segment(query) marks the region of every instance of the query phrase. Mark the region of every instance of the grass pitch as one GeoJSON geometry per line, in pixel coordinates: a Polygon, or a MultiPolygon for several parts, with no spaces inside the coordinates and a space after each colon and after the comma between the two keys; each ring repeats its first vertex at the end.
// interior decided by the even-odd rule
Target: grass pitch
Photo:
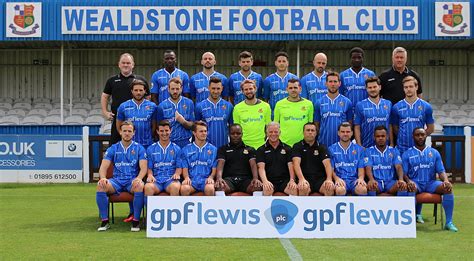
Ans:
{"type": "MultiPolygon", "coordinates": [[[[90,259],[117,259],[121,260],[154,259],[165,259],[191,260],[195,259],[218,260],[289,260],[288,255],[278,239],[146,239],[144,228],[140,233],[130,233],[130,225],[121,221],[128,212],[128,204],[116,204],[115,210],[116,218],[111,230],[101,234],[96,231],[99,224],[98,213],[95,201],[95,184],[55,184],[39,185],[0,184],[0,260],[16,260],[33,259],[37,260],[90,259]]],[[[416,260],[474,260],[474,185],[455,184],[455,208],[454,221],[461,232],[455,233],[441,230],[439,223],[435,226],[432,215],[433,205],[425,205],[423,210],[425,224],[417,226],[417,239],[290,239],[293,244],[304,260],[323,259],[351,260],[378,259],[400,260],[409,258],[416,260]]]]}

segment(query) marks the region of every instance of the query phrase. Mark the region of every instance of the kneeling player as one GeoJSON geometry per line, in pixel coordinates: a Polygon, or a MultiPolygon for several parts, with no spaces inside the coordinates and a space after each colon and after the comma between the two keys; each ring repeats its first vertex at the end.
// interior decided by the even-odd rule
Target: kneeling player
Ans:
{"type": "Polygon", "coordinates": [[[262,185],[258,177],[255,151],[252,147],[244,145],[242,138],[242,127],[238,124],[232,124],[229,129],[230,143],[218,149],[218,159],[216,183],[215,188],[218,190],[223,190],[226,194],[230,194],[234,192],[243,192],[251,194],[255,191],[262,191],[262,185]]]}
{"type": "Polygon", "coordinates": [[[344,122],[338,126],[338,134],[340,141],[333,144],[328,148],[330,153],[332,166],[334,170],[333,178],[334,178],[336,187],[335,190],[336,195],[340,196],[349,193],[362,196],[367,194],[366,182],[364,180],[365,173],[364,168],[364,158],[363,160],[364,149],[359,145],[352,143],[350,139],[353,133],[351,129],[351,124],[347,122],[344,122]]]}
{"type": "Polygon", "coordinates": [[[147,150],[148,160],[148,172],[147,183],[145,186],[145,205],[147,202],[147,196],[157,195],[161,192],[165,191],[172,196],[179,196],[180,186],[180,178],[182,169],[176,167],[179,156],[181,150],[179,146],[171,142],[170,139],[171,130],[169,121],[164,120],[159,122],[157,132],[160,141],[152,144],[147,150]]]}
{"type": "Polygon", "coordinates": [[[134,194],[133,206],[134,210],[134,218],[133,216],[131,231],[135,232],[140,231],[139,223],[140,215],[143,205],[143,179],[147,172],[147,162],[145,149],[141,145],[131,140],[135,132],[132,122],[123,122],[120,128],[121,141],[113,145],[107,149],[100,167],[99,173],[100,179],[97,188],[96,199],[99,210],[100,217],[102,221],[101,225],[97,231],[105,231],[110,228],[108,217],[108,199],[107,194],[113,194],[127,191],[134,194]],[[105,178],[110,164],[113,164],[113,178],[109,179],[105,178]]]}
{"type": "Polygon", "coordinates": [[[265,144],[258,148],[256,157],[257,159],[258,172],[263,184],[263,196],[271,196],[275,192],[283,192],[287,194],[296,196],[298,194],[297,189],[297,185],[294,179],[294,171],[291,156],[291,148],[280,141],[280,128],[279,124],[275,122],[270,122],[266,128],[266,132],[268,140],[265,144]]]}
{"type": "Polygon", "coordinates": [[[368,194],[372,196],[382,193],[388,193],[393,195],[406,196],[406,184],[403,178],[403,173],[401,157],[397,149],[387,145],[387,136],[388,132],[386,127],[382,125],[376,127],[374,131],[375,145],[370,147],[365,150],[365,156],[364,160],[366,165],[365,169],[369,180],[367,186],[369,191],[368,194]],[[397,178],[395,180],[395,172],[397,178]]]}
{"type": "Polygon", "coordinates": [[[216,147],[206,141],[207,135],[207,124],[201,121],[198,121],[193,124],[193,133],[195,140],[193,143],[187,145],[181,150],[180,163],[178,167],[182,167],[182,172],[184,179],[180,190],[182,196],[187,196],[195,192],[203,192],[207,196],[213,196],[215,191],[214,186],[214,178],[216,171],[216,159],[217,151],[216,147]]]}
{"type": "MultiPolygon", "coordinates": [[[[416,145],[407,150],[402,157],[403,164],[403,169],[407,183],[408,191],[411,195],[424,192],[440,194],[442,195],[442,205],[445,211],[446,220],[445,229],[450,231],[457,232],[458,230],[452,221],[454,202],[454,197],[452,189],[452,185],[449,181],[439,153],[436,149],[425,145],[427,134],[425,129],[421,128],[415,128],[413,132],[413,137],[416,145]],[[436,180],[436,174],[439,174],[439,176],[442,181],[436,180]]],[[[421,213],[417,213],[417,222],[422,223],[423,219],[421,213]]]]}
{"type": "Polygon", "coordinates": [[[304,139],[294,145],[292,150],[293,154],[292,159],[295,173],[298,178],[298,195],[305,196],[309,195],[312,192],[318,192],[326,196],[330,196],[334,195],[335,186],[332,180],[332,171],[330,159],[325,146],[319,144],[316,140],[317,132],[316,125],[311,122],[305,124],[303,130],[304,139]]]}

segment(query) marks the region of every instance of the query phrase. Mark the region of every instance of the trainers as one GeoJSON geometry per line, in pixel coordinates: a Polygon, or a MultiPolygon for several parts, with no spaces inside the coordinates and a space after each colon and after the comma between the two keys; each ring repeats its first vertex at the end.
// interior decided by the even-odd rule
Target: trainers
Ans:
{"type": "Polygon", "coordinates": [[[456,226],[451,222],[450,222],[446,224],[444,228],[446,230],[448,230],[454,232],[458,232],[458,230],[456,226]]]}
{"type": "Polygon", "coordinates": [[[422,224],[424,224],[424,220],[422,215],[421,214],[417,214],[419,215],[416,215],[416,222],[422,224]]]}
{"type": "Polygon", "coordinates": [[[140,230],[139,221],[137,221],[133,220],[132,223],[131,232],[139,232],[140,230]]]}
{"type": "Polygon", "coordinates": [[[133,218],[133,214],[130,214],[126,217],[128,218],[123,219],[123,222],[128,223],[132,222],[133,218]]]}
{"type": "Polygon", "coordinates": [[[96,230],[100,232],[102,231],[105,231],[109,229],[110,229],[110,225],[108,220],[104,220],[106,221],[102,221],[101,226],[96,230]]]}

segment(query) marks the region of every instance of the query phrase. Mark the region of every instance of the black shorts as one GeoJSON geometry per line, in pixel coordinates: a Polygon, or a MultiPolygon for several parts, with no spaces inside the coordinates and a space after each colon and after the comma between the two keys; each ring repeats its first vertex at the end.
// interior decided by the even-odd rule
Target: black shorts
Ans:
{"type": "Polygon", "coordinates": [[[308,182],[309,182],[311,193],[316,192],[318,192],[319,194],[320,190],[321,186],[322,186],[326,179],[325,178],[321,178],[316,176],[309,176],[305,177],[308,182]]]}
{"type": "Polygon", "coordinates": [[[285,193],[284,189],[285,190],[289,182],[289,178],[285,178],[285,179],[272,180],[268,180],[273,184],[274,188],[274,192],[281,192],[285,193]]]}
{"type": "Polygon", "coordinates": [[[117,130],[116,125],[116,117],[114,117],[114,118],[111,125],[111,133],[110,142],[109,146],[110,146],[120,141],[121,141],[121,137],[117,130]]]}
{"type": "Polygon", "coordinates": [[[247,193],[247,189],[250,184],[252,179],[247,177],[238,176],[234,176],[232,177],[225,177],[224,180],[232,192],[243,192],[247,193]]]}

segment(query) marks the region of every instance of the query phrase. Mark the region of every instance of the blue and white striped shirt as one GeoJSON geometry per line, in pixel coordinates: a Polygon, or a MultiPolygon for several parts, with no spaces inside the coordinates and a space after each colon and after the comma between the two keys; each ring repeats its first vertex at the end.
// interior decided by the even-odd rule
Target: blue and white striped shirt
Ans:
{"type": "Polygon", "coordinates": [[[175,120],[175,112],[177,111],[188,121],[194,121],[194,106],[193,101],[185,97],[181,96],[177,104],[176,104],[169,98],[160,103],[157,108],[157,122],[164,120],[169,120],[171,127],[171,134],[170,139],[172,142],[176,142],[190,139],[191,135],[191,131],[187,129],[175,120]]]}
{"type": "Polygon", "coordinates": [[[314,107],[314,121],[320,123],[320,132],[318,138],[318,142],[328,147],[329,146],[339,141],[338,133],[337,135],[339,125],[343,122],[349,121],[353,118],[351,101],[343,95],[339,94],[333,101],[328,95],[324,95],[321,99],[317,101],[314,107]]]}
{"type": "Polygon", "coordinates": [[[288,79],[298,79],[297,76],[287,71],[287,74],[282,78],[276,73],[269,75],[264,81],[264,88],[263,97],[269,101],[269,104],[273,112],[275,106],[278,101],[287,97],[288,97],[288,93],[286,90],[288,83],[288,79]]]}
{"type": "Polygon", "coordinates": [[[261,75],[253,71],[251,71],[251,72],[247,78],[239,71],[234,73],[229,77],[228,82],[228,92],[229,96],[232,96],[234,100],[234,105],[237,104],[245,99],[245,97],[241,89],[241,82],[247,79],[254,80],[256,84],[257,88],[257,97],[259,97],[260,98],[263,94],[263,80],[261,75]]]}
{"type": "Polygon", "coordinates": [[[232,115],[233,107],[231,103],[220,98],[215,105],[209,98],[201,102],[196,105],[195,114],[196,120],[202,120],[206,122],[208,126],[208,134],[207,138],[209,142],[218,148],[225,145],[229,142],[228,130],[228,126],[232,123],[232,115]]]}
{"type": "Polygon", "coordinates": [[[404,173],[412,180],[416,182],[420,182],[424,183],[436,180],[436,174],[444,173],[445,169],[442,161],[440,153],[435,149],[426,145],[425,150],[421,151],[415,147],[412,147],[405,152],[402,157],[402,164],[404,173]]]}
{"type": "Polygon", "coordinates": [[[314,104],[323,96],[328,93],[326,83],[326,78],[327,74],[326,70],[319,78],[313,71],[306,75],[301,79],[301,83],[302,89],[301,96],[310,100],[314,104]]]}
{"type": "Polygon", "coordinates": [[[146,147],[153,143],[152,132],[152,123],[156,117],[156,104],[148,100],[144,99],[142,103],[139,106],[132,98],[120,105],[117,111],[117,119],[121,121],[129,121],[134,124],[135,134],[133,140],[146,147]]]}
{"type": "Polygon", "coordinates": [[[191,97],[195,99],[196,104],[204,100],[209,97],[209,82],[211,77],[216,77],[221,79],[223,88],[222,94],[223,98],[228,96],[228,87],[227,89],[228,84],[227,82],[228,80],[226,76],[216,71],[215,71],[208,77],[204,72],[200,72],[196,74],[191,77],[189,86],[190,92],[191,97]]]}
{"type": "Polygon", "coordinates": [[[165,68],[163,68],[153,73],[151,80],[151,88],[150,93],[158,95],[158,104],[170,97],[168,89],[168,83],[171,78],[179,77],[182,81],[183,93],[189,93],[189,77],[187,73],[177,68],[170,74],[165,68]]]}
{"type": "Polygon", "coordinates": [[[341,72],[340,76],[341,80],[340,93],[350,99],[352,103],[353,111],[357,103],[369,97],[365,85],[365,80],[370,77],[376,76],[374,72],[363,67],[359,73],[355,73],[352,68],[350,68],[342,72],[341,72]]]}
{"type": "Polygon", "coordinates": [[[182,148],[181,153],[179,167],[183,168],[187,168],[189,173],[189,177],[193,180],[202,180],[208,178],[211,173],[212,169],[217,167],[217,148],[211,144],[207,142],[201,149],[194,143],[189,144],[182,148]]]}
{"type": "Polygon", "coordinates": [[[363,147],[367,148],[375,145],[374,134],[374,129],[378,126],[382,125],[389,129],[389,120],[392,106],[391,102],[382,98],[380,99],[378,104],[374,103],[368,98],[361,101],[356,105],[355,110],[354,125],[360,125],[361,140],[363,147]]]}
{"type": "Polygon", "coordinates": [[[136,142],[132,142],[127,149],[123,145],[121,140],[108,148],[105,153],[103,158],[112,162],[113,164],[113,178],[122,181],[129,181],[137,177],[139,173],[140,169],[139,162],[141,160],[147,160],[147,156],[144,147],[136,142]]]}
{"type": "Polygon", "coordinates": [[[370,166],[375,180],[380,181],[388,181],[392,180],[397,179],[395,165],[402,165],[402,160],[399,151],[395,148],[387,146],[383,152],[379,151],[376,146],[372,146],[365,150],[365,156],[364,160],[366,166],[370,166]]]}
{"type": "Polygon", "coordinates": [[[395,125],[399,127],[397,138],[397,147],[402,154],[408,149],[414,145],[413,135],[412,133],[414,129],[419,127],[424,128],[428,124],[434,124],[434,119],[432,115],[433,111],[431,105],[427,102],[418,98],[413,104],[410,104],[404,99],[393,105],[391,112],[390,119],[391,124],[395,125]]]}
{"type": "Polygon", "coordinates": [[[153,174],[157,182],[162,183],[167,181],[171,179],[175,172],[177,167],[177,162],[178,162],[181,149],[179,146],[171,142],[169,143],[167,147],[163,148],[159,142],[155,142],[147,149],[148,163],[148,168],[152,170],[153,174]]]}
{"type": "Polygon", "coordinates": [[[338,142],[330,146],[328,150],[330,155],[332,168],[333,168],[337,176],[345,181],[350,180],[354,180],[358,178],[358,168],[365,168],[364,161],[364,149],[359,145],[351,142],[348,148],[344,149],[341,144],[338,142]]]}

